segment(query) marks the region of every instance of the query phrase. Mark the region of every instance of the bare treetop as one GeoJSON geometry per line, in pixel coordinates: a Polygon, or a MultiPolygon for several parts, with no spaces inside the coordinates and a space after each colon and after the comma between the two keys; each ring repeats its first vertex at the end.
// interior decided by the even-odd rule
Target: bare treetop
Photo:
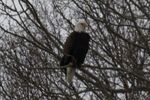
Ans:
{"type": "Polygon", "coordinates": [[[149,0],[0,0],[0,74],[0,99],[5,100],[149,100],[150,90],[150,43],[150,37],[149,33],[150,27],[150,4],[149,0]],[[83,19],[87,22],[88,26],[87,30],[90,34],[91,38],[90,45],[90,49],[87,54],[85,61],[81,68],[76,70],[75,78],[73,80],[73,84],[69,85],[66,80],[62,69],[59,65],[59,63],[63,53],[63,45],[66,38],[74,29],[74,25],[79,19],[83,19]]]}

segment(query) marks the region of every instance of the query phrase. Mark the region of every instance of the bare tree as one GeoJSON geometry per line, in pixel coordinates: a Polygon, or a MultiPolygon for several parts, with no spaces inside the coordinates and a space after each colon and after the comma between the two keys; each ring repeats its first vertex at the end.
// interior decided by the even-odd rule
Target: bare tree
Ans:
{"type": "Polygon", "coordinates": [[[0,0],[0,74],[0,99],[5,100],[149,100],[150,98],[150,45],[150,37],[149,33],[150,29],[150,4],[149,0],[82,0],[10,0],[0,0]],[[72,84],[68,84],[65,78],[65,75],[59,65],[62,54],[63,43],[71,31],[73,31],[74,23],[80,19],[83,19],[87,21],[89,25],[88,31],[91,35],[90,48],[86,57],[85,64],[82,65],[82,68],[77,70],[72,84]]]}

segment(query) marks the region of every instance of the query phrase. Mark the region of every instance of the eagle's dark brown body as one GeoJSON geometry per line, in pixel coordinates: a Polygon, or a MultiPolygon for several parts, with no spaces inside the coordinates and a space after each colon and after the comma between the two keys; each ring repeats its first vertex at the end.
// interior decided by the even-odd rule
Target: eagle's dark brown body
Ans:
{"type": "Polygon", "coordinates": [[[75,32],[72,32],[66,40],[65,44],[64,45],[64,55],[61,60],[60,65],[60,66],[64,66],[67,65],[72,62],[73,64],[77,64],[72,66],[74,67],[78,67],[83,63],[87,52],[89,48],[90,35],[89,37],[88,33],[84,32],[79,32],[73,31],[75,32]]]}

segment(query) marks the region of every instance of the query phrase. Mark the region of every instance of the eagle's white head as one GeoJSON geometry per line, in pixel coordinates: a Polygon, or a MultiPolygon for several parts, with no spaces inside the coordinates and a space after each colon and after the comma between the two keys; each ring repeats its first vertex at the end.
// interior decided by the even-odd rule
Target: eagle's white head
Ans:
{"type": "Polygon", "coordinates": [[[80,32],[84,32],[86,28],[88,25],[85,21],[79,21],[75,26],[75,31],[80,32]]]}

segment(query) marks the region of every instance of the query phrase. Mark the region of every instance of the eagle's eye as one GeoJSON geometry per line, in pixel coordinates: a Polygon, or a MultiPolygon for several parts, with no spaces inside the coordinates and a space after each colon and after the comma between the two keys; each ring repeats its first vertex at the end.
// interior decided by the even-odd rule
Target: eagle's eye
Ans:
{"type": "Polygon", "coordinates": [[[84,23],[79,23],[83,26],[84,26],[84,23]]]}

